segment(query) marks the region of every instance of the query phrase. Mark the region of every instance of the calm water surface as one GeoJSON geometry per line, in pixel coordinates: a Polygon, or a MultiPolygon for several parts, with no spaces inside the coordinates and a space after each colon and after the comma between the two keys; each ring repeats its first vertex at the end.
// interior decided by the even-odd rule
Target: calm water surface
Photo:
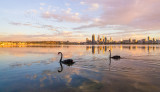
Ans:
{"type": "Polygon", "coordinates": [[[65,92],[63,91],[72,92],[160,92],[160,45],[119,45],[99,46],[63,46],[41,47],[24,47],[0,48],[0,92],[65,92]],[[60,56],[57,54],[60,50],[63,54],[63,59],[71,58],[76,62],[72,66],[68,66],[63,64],[63,70],[59,63],[60,56]],[[123,58],[119,60],[109,59],[109,54],[108,50],[112,49],[112,55],[119,55],[123,58]],[[57,71],[62,69],[62,71],[60,72],[57,71]]]}

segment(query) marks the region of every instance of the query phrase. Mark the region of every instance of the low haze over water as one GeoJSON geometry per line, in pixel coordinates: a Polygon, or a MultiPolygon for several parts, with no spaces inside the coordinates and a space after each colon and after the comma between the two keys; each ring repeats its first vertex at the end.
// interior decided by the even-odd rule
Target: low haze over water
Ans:
{"type": "Polygon", "coordinates": [[[160,92],[160,45],[94,45],[96,46],[88,45],[68,45],[70,46],[64,45],[62,46],[56,45],[48,47],[24,47],[0,48],[0,92],[63,92],[67,90],[67,92],[160,92]],[[59,63],[60,55],[58,55],[58,51],[63,53],[63,59],[73,59],[75,63],[71,67],[63,64],[63,68],[61,72],[57,71],[62,69],[59,63]],[[120,55],[122,58],[119,60],[109,59],[109,49],[112,52],[112,56],[116,55],[120,55]]]}

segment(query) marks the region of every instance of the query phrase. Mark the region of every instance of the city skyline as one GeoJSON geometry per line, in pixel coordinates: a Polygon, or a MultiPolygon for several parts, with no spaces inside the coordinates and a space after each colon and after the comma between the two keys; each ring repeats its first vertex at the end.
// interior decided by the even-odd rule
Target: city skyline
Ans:
{"type": "Polygon", "coordinates": [[[126,0],[128,1],[120,0],[26,0],[14,0],[11,4],[11,0],[5,0],[0,3],[0,14],[1,12],[0,18],[1,22],[0,23],[0,41],[60,41],[81,42],[85,42],[87,37],[89,39],[92,34],[99,35],[103,38],[103,36],[110,37],[115,41],[119,41],[120,39],[124,39],[128,40],[128,38],[133,38],[138,40],[143,39],[149,36],[156,39],[160,39],[160,16],[158,16],[160,13],[159,11],[156,11],[158,6],[160,5],[160,0],[126,0]]]}
{"type": "Polygon", "coordinates": [[[112,43],[116,43],[120,44],[118,43],[123,44],[133,44],[131,43],[135,44],[133,43],[140,44],[157,44],[155,43],[159,44],[160,43],[160,39],[157,39],[153,37],[152,39],[149,35],[147,38],[140,39],[132,38],[134,39],[131,38],[118,40],[118,41],[113,40],[112,37],[109,37],[109,38],[105,36],[100,37],[100,35],[97,36],[97,39],[94,38],[96,38],[95,34],[92,34],[92,38],[91,39],[87,38],[86,39],[86,43],[93,44],[105,44],[112,43]]]}

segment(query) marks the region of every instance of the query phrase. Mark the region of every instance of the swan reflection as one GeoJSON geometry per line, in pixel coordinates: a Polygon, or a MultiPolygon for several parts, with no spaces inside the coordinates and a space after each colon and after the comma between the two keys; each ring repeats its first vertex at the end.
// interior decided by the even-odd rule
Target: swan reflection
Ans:
{"type": "Polygon", "coordinates": [[[63,71],[63,67],[61,61],[60,63],[61,69],[57,71],[59,72],[62,72],[63,71]]]}

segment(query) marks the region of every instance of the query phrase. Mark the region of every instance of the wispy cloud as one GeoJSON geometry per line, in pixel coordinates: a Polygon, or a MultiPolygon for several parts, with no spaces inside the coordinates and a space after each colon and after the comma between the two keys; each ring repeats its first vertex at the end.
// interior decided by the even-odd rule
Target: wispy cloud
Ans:
{"type": "Polygon", "coordinates": [[[26,13],[31,14],[29,13],[33,14],[36,14],[38,11],[35,9],[29,9],[31,10],[27,10],[26,13]]]}
{"type": "Polygon", "coordinates": [[[41,24],[36,24],[26,23],[14,22],[10,22],[9,24],[17,26],[27,26],[37,28],[45,28],[45,29],[58,32],[61,28],[62,27],[55,27],[51,25],[41,24]]]}

